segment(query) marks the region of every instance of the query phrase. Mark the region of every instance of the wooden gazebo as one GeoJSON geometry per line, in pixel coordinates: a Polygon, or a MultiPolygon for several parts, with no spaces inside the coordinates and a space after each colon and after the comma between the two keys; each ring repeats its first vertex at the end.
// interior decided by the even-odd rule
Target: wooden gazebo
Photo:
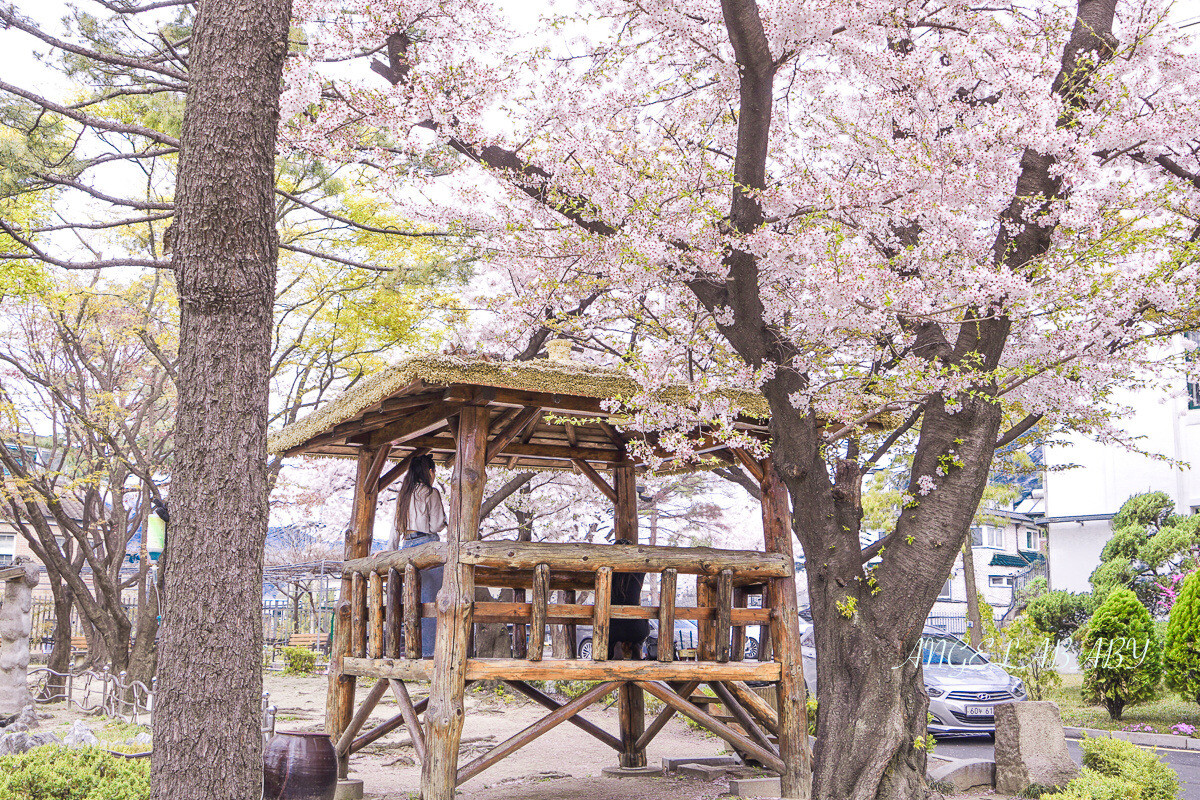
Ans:
{"type": "MultiPolygon", "coordinates": [[[[613,501],[616,536],[638,542],[635,475],[640,466],[628,447],[631,437],[603,402],[635,393],[634,381],[618,372],[568,361],[504,362],[446,355],[409,358],[365,380],[354,389],[271,438],[272,453],[355,457],[358,463],[353,523],[346,538],[341,598],[337,606],[326,723],[337,750],[344,778],[352,752],[404,725],[422,764],[421,796],[426,800],[452,800],[456,786],[563,722],[571,722],[618,752],[621,767],[645,767],[647,745],[675,713],[683,714],[730,743],[736,750],[780,773],[784,797],[800,797],[810,769],[788,499],[770,464],[726,445],[701,428],[694,431],[697,451],[714,460],[740,463],[762,483],[764,551],[478,540],[486,467],[577,470],[613,501]],[[446,542],[370,555],[379,492],[404,473],[413,456],[425,453],[452,467],[446,542]],[[548,708],[545,718],[471,762],[458,764],[466,686],[486,679],[501,680],[548,708]],[[676,661],[672,646],[659,646],[657,661],[607,660],[609,623],[613,619],[658,619],[660,631],[672,632],[676,618],[698,620],[700,634],[696,661],[676,661]],[[545,659],[540,644],[549,623],[593,625],[592,660],[545,659]],[[657,607],[610,605],[613,572],[640,572],[660,574],[662,599],[657,607]],[[474,658],[468,653],[472,624],[513,622],[516,658],[474,658]],[[563,705],[528,684],[530,680],[600,680],[599,685],[563,705]],[[581,711],[614,691],[618,693],[620,730],[615,736],[580,716],[581,711]],[[737,721],[740,730],[717,719],[691,699],[700,684],[707,684],[737,721]],[[742,659],[745,625],[769,628],[769,655],[753,661],[742,659]],[[419,570],[444,563],[444,583],[435,603],[420,603],[419,570]],[[366,718],[390,688],[400,708],[391,720],[363,733],[366,718]],[[421,618],[437,618],[437,638],[434,658],[420,658],[421,618]],[[696,575],[697,607],[676,606],[678,575],[696,575]],[[476,586],[514,588],[516,602],[475,602],[476,586]],[[412,703],[405,681],[431,680],[429,700],[412,703]],[[647,724],[644,713],[644,691],[661,700],[666,708],[647,724]],[[778,687],[774,706],[747,686],[754,680],[778,687]],[[354,709],[356,680],[375,681],[363,704],[354,709]],[[575,604],[577,590],[594,590],[594,605],[575,604]],[[553,590],[565,590],[565,603],[550,603],[553,590]],[[532,648],[523,642],[524,623],[530,624],[532,648]],[[753,596],[762,596],[762,608],[750,607],[753,596]]],[[[766,438],[766,402],[756,393],[730,393],[739,431],[766,438]]]]}

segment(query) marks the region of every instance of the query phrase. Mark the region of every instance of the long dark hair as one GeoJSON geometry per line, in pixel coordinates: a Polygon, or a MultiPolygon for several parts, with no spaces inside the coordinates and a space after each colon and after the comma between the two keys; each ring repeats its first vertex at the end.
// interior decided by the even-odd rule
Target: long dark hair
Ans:
{"type": "Polygon", "coordinates": [[[408,512],[414,490],[418,484],[432,488],[435,463],[431,455],[426,454],[414,458],[407,470],[398,495],[395,526],[396,530],[406,530],[408,512]]]}

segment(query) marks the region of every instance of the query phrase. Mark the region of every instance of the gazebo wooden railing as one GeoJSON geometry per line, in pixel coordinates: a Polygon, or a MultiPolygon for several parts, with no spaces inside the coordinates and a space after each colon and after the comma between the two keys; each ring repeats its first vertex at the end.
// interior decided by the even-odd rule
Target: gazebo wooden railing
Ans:
{"type": "MultiPolygon", "coordinates": [[[[456,786],[562,723],[570,722],[617,751],[622,768],[645,766],[647,746],[675,713],[685,715],[730,743],[736,750],[779,772],[784,797],[807,798],[810,769],[788,498],[770,463],[723,442],[712,430],[696,428],[694,452],[713,463],[738,464],[761,485],[764,551],[479,540],[486,468],[572,470],[588,479],[613,505],[615,538],[638,542],[637,462],[630,445],[635,435],[655,446],[653,435],[623,433],[604,400],[636,393],[638,386],[619,372],[561,361],[510,363],[445,355],[411,358],[362,381],[355,389],[273,437],[270,451],[287,455],[302,453],[358,459],[353,522],[347,530],[341,596],[337,607],[326,721],[338,753],[341,777],[346,777],[351,753],[404,726],[422,765],[422,800],[454,800],[456,786]],[[446,541],[370,556],[380,495],[422,453],[451,467],[446,541]],[[498,679],[547,708],[546,717],[467,764],[458,764],[466,687],[474,681],[498,679]],[[657,619],[664,639],[655,661],[607,660],[611,621],[635,618],[657,619]],[[594,628],[591,660],[546,658],[541,647],[547,624],[589,624],[594,628]],[[657,606],[611,605],[613,574],[640,572],[659,575],[661,599],[657,606]],[[473,623],[512,623],[514,658],[475,658],[469,652],[473,623]],[[676,661],[669,642],[675,619],[695,619],[700,631],[696,661],[676,661]],[[579,713],[613,691],[618,695],[619,736],[608,732],[579,713]],[[530,680],[599,680],[599,684],[562,704],[531,685],[530,680]],[[769,657],[742,659],[746,625],[760,625],[769,631],[769,657]],[[444,578],[435,603],[420,603],[420,570],[443,564],[444,578]],[[706,683],[741,729],[709,714],[691,696],[706,683]],[[390,689],[400,713],[364,732],[365,721],[390,689]],[[438,621],[433,658],[419,658],[421,620],[438,621]],[[697,576],[696,606],[676,605],[679,576],[697,576]],[[476,586],[514,588],[514,602],[476,601],[476,586]],[[657,697],[666,707],[646,724],[644,693],[657,697]],[[413,702],[408,682],[429,680],[429,699],[413,702]],[[773,706],[747,687],[751,680],[775,687],[773,706]],[[355,706],[358,680],[374,681],[364,700],[355,706]],[[595,593],[591,606],[574,602],[582,590],[595,593]],[[551,593],[562,590],[564,602],[551,602],[551,593]],[[762,596],[761,608],[749,607],[754,596],[762,596]]],[[[767,405],[760,395],[743,392],[726,397],[740,411],[732,424],[741,436],[765,441],[767,405]]]]}

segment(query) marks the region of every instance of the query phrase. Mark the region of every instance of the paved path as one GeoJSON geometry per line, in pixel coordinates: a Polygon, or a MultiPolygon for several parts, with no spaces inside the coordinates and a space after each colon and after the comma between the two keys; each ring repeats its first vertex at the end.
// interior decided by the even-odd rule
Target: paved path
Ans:
{"type": "MultiPolygon", "coordinates": [[[[1200,751],[1190,751],[1167,749],[1159,749],[1157,754],[1178,773],[1180,782],[1180,799],[1185,800],[1200,800],[1200,751]]],[[[938,742],[936,753],[956,758],[994,758],[993,741],[987,737],[964,739],[945,739],[938,742]]],[[[1074,760],[1078,763],[1082,757],[1078,743],[1068,739],[1068,748],[1074,760]]]]}

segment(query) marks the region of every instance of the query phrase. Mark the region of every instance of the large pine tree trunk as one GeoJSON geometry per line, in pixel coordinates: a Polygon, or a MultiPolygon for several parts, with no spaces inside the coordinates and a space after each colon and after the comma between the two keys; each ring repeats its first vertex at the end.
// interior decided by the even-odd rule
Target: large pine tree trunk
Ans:
{"type": "Polygon", "coordinates": [[[152,765],[152,796],[157,800],[243,800],[261,795],[262,765],[260,726],[261,666],[261,583],[267,520],[266,412],[276,257],[273,194],[274,157],[280,83],[290,15],[289,0],[201,0],[193,29],[176,196],[174,256],[181,310],[176,441],[154,729],[155,753],[152,765]]]}

